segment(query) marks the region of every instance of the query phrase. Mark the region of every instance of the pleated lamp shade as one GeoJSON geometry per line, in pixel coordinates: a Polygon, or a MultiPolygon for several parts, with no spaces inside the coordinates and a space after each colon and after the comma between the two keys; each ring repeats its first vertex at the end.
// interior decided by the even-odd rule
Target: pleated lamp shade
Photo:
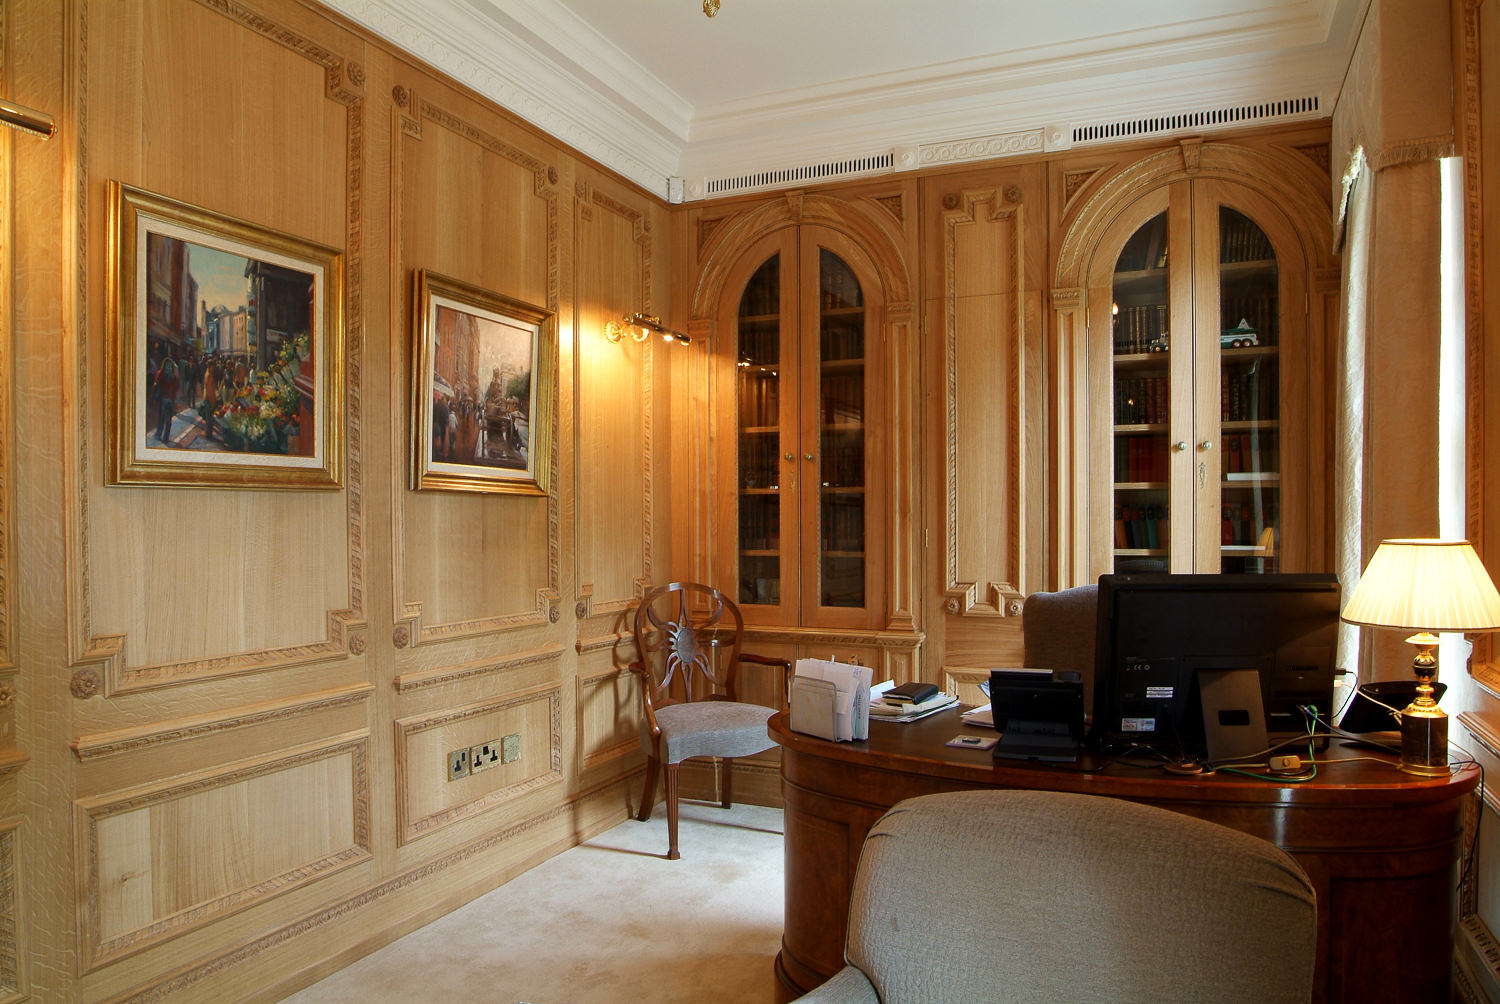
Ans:
{"type": "Polygon", "coordinates": [[[1341,614],[1341,620],[1352,624],[1431,632],[1476,632],[1500,629],[1500,596],[1483,564],[1467,540],[1398,539],[1381,542],[1341,614]]]}

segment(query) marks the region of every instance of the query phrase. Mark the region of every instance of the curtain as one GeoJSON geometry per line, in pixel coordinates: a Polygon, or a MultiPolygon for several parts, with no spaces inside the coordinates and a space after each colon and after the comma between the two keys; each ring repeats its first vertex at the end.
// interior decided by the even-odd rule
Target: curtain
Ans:
{"type": "MultiPolygon", "coordinates": [[[[1366,166],[1363,148],[1356,148],[1343,178],[1344,201],[1340,211],[1341,223],[1343,312],[1337,362],[1334,492],[1335,569],[1346,598],[1358,583],[1363,569],[1362,539],[1364,466],[1366,323],[1370,246],[1372,177],[1366,166]]],[[[1352,670],[1363,680],[1359,659],[1359,628],[1340,623],[1336,666],[1352,670]]]]}

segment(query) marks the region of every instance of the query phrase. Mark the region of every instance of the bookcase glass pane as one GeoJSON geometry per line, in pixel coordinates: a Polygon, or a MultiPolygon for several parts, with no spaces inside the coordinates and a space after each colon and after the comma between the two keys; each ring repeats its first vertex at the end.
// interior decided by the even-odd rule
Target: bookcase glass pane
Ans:
{"type": "Polygon", "coordinates": [[[780,461],[781,445],[780,304],[781,261],[778,253],[770,257],[753,274],[742,293],[737,316],[737,427],[739,602],[743,604],[778,604],[781,590],[780,461]]]}
{"type": "MultiPolygon", "coordinates": [[[[1114,495],[1114,566],[1116,571],[1167,571],[1170,521],[1168,468],[1170,419],[1169,353],[1175,348],[1169,327],[1168,242],[1168,215],[1164,212],[1145,222],[1126,242],[1117,260],[1113,278],[1112,316],[1114,495]]],[[[1190,339],[1183,335],[1181,351],[1191,351],[1190,339]]]]}
{"type": "Polygon", "coordinates": [[[866,389],[864,300],[862,288],[851,267],[827,248],[820,249],[818,293],[819,466],[818,544],[819,552],[819,603],[831,607],[862,607],[865,602],[865,519],[866,493],[865,438],[866,389]]]}
{"type": "Polygon", "coordinates": [[[1274,248],[1264,231],[1251,219],[1228,207],[1219,207],[1220,454],[1222,466],[1221,515],[1221,570],[1225,572],[1275,572],[1279,566],[1281,482],[1280,462],[1279,337],[1278,269],[1274,248]]]}

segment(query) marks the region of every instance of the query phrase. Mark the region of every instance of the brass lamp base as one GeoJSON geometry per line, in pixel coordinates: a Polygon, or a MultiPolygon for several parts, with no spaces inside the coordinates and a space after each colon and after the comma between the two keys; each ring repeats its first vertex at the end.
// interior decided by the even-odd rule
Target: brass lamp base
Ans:
{"type": "Polygon", "coordinates": [[[1450,772],[1447,756],[1448,742],[1448,717],[1432,697],[1433,689],[1431,683],[1437,672],[1436,646],[1440,643],[1438,637],[1426,631],[1405,639],[1419,649],[1412,665],[1418,684],[1416,697],[1401,713],[1402,758],[1399,766],[1402,771],[1423,776],[1447,776],[1450,772]]]}

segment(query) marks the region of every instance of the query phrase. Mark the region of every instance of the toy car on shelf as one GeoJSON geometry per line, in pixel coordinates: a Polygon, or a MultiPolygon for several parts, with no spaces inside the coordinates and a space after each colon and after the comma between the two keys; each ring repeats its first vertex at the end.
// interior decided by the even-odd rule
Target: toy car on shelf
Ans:
{"type": "Polygon", "coordinates": [[[1258,335],[1254,328],[1249,325],[1247,319],[1242,318],[1238,326],[1234,328],[1225,330],[1221,334],[1221,348],[1239,348],[1255,346],[1259,344],[1258,335]]]}
{"type": "Polygon", "coordinates": [[[1168,351],[1169,343],[1169,334],[1164,332],[1151,338],[1147,346],[1147,352],[1164,352],[1168,351]]]}

